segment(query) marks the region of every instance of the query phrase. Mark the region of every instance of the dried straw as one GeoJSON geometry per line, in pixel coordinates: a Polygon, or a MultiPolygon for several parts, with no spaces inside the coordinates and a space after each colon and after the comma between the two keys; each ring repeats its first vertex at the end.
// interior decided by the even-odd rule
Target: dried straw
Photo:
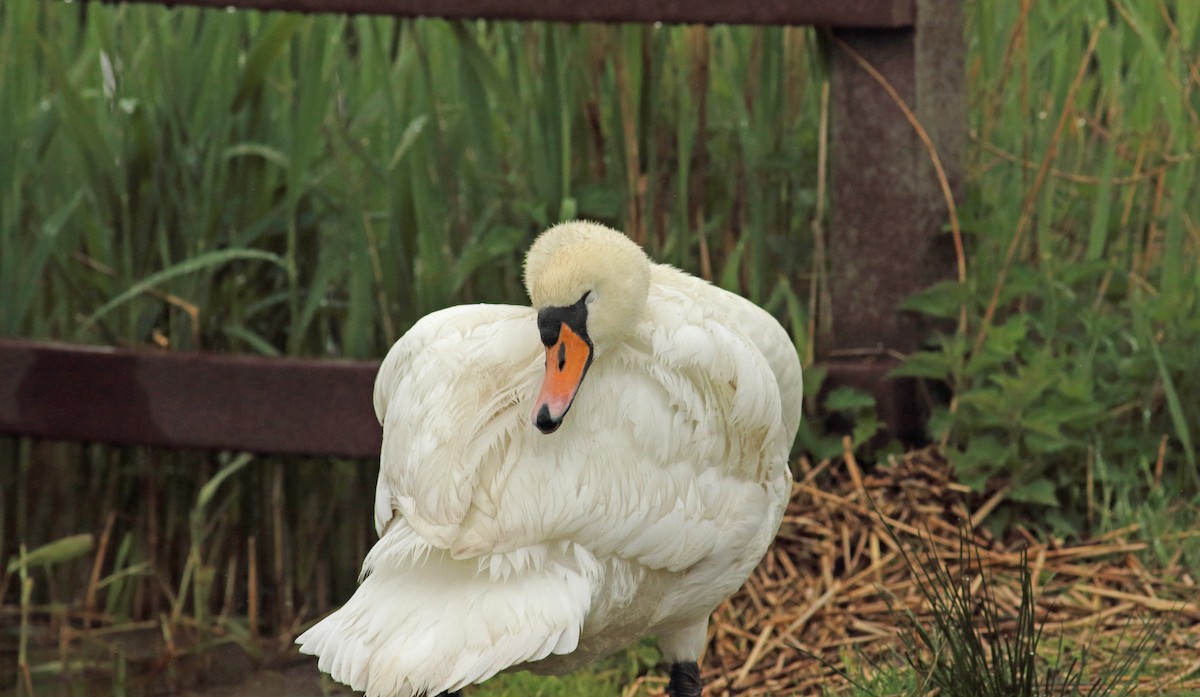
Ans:
{"type": "MultiPolygon", "coordinates": [[[[1196,592],[1192,579],[1178,568],[1149,574],[1136,556],[1146,544],[1130,540],[1136,526],[1070,546],[1022,531],[1000,541],[979,526],[1003,499],[1004,489],[987,497],[971,497],[967,489],[953,481],[947,461],[933,450],[923,450],[866,473],[849,457],[838,464],[802,465],[804,474],[796,484],[776,542],[741,591],[714,612],[703,674],[707,695],[778,695],[811,694],[849,686],[835,671],[845,656],[895,663],[900,632],[907,631],[895,610],[910,609],[923,623],[930,620],[929,608],[896,540],[918,564],[938,560],[959,575],[971,575],[972,590],[977,593],[985,580],[977,568],[961,568],[960,532],[968,521],[993,595],[1002,611],[1015,617],[1020,600],[1019,565],[1022,549],[1027,556],[1037,600],[1036,617],[1046,622],[1044,645],[1055,649],[1060,634],[1081,642],[1093,640],[1090,661],[1099,665],[1112,641],[1094,641],[1098,636],[1125,633],[1127,645],[1146,617],[1169,612],[1164,639],[1146,672],[1160,677],[1141,681],[1139,691],[1179,690],[1200,685],[1200,663],[1195,660],[1194,646],[1200,633],[1200,604],[1187,600],[1196,592]]],[[[649,684],[644,694],[661,694],[662,684],[649,684]]]]}

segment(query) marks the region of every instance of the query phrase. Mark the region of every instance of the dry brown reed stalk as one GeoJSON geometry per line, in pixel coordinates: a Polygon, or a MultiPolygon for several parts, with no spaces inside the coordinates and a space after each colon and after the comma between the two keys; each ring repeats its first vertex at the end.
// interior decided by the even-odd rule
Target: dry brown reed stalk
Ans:
{"type": "Polygon", "coordinates": [[[91,627],[96,608],[96,592],[103,563],[116,517],[116,512],[112,510],[107,517],[106,522],[97,547],[85,594],[83,626],[85,630],[91,627]]]}
{"type": "MultiPolygon", "coordinates": [[[[1169,156],[1161,158],[1161,164],[1134,175],[1113,177],[1107,182],[1114,186],[1126,186],[1139,184],[1162,175],[1174,165],[1190,162],[1194,158],[1189,155],[1175,157],[1169,156]]],[[[972,137],[973,142],[986,151],[997,156],[1000,160],[1018,165],[1027,170],[1037,170],[1040,164],[1022,158],[995,145],[972,137]]],[[[1048,176],[1068,182],[1089,185],[1099,185],[1105,182],[1104,178],[1051,168],[1048,176]]]]}
{"type": "Polygon", "coordinates": [[[251,642],[257,643],[259,636],[258,588],[257,553],[256,536],[250,535],[247,540],[247,621],[251,642]]]}

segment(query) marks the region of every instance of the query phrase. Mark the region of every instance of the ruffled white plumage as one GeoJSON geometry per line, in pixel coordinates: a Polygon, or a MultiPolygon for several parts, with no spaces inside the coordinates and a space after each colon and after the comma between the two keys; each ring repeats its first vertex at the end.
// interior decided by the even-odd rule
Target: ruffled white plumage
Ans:
{"type": "Polygon", "coordinates": [[[348,604],[300,637],[303,651],[320,655],[319,667],[347,685],[371,695],[395,695],[403,697],[452,691],[486,678],[514,664],[538,660],[554,653],[571,653],[578,643],[578,629],[588,608],[592,584],[599,573],[599,563],[581,547],[561,543],[537,570],[513,575],[502,583],[493,583],[470,562],[450,559],[446,551],[433,549],[401,521],[372,550],[364,567],[367,576],[348,604]]]}
{"type": "Polygon", "coordinates": [[[529,417],[545,360],[532,308],[504,306],[459,306],[420,320],[390,351],[376,380],[375,407],[385,431],[375,512],[380,538],[364,564],[365,580],[348,604],[298,638],[303,651],[320,655],[320,668],[369,695],[413,695],[455,690],[515,665],[556,673],[612,652],[645,634],[659,634],[666,653],[698,653],[705,621],[717,604],[738,588],[764,553],[777,528],[791,486],[786,457],[799,422],[800,366],[790,339],[770,316],[749,302],[668,267],[653,266],[646,315],[626,340],[598,357],[558,432],[537,433],[529,417]]]}

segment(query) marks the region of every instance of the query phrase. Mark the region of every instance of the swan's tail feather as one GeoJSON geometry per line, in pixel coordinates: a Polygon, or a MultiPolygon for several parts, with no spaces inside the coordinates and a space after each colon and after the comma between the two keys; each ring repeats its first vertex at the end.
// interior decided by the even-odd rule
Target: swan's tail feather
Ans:
{"type": "Polygon", "coordinates": [[[384,569],[378,556],[371,572],[347,604],[297,638],[301,652],[319,656],[318,667],[339,681],[369,695],[407,697],[454,692],[467,685],[480,682],[511,666],[574,651],[578,644],[583,618],[587,614],[600,564],[584,550],[573,545],[548,556],[543,564],[500,580],[480,570],[477,560],[453,560],[443,552],[434,552],[420,563],[404,563],[384,569]]]}

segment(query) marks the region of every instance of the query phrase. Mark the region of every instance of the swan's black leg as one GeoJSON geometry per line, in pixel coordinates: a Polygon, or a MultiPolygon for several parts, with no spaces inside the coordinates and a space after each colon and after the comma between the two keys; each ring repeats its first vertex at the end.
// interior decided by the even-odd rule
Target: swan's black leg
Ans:
{"type": "Polygon", "coordinates": [[[702,685],[698,664],[694,662],[678,662],[671,665],[670,675],[667,692],[670,697],[700,697],[702,685]]]}

